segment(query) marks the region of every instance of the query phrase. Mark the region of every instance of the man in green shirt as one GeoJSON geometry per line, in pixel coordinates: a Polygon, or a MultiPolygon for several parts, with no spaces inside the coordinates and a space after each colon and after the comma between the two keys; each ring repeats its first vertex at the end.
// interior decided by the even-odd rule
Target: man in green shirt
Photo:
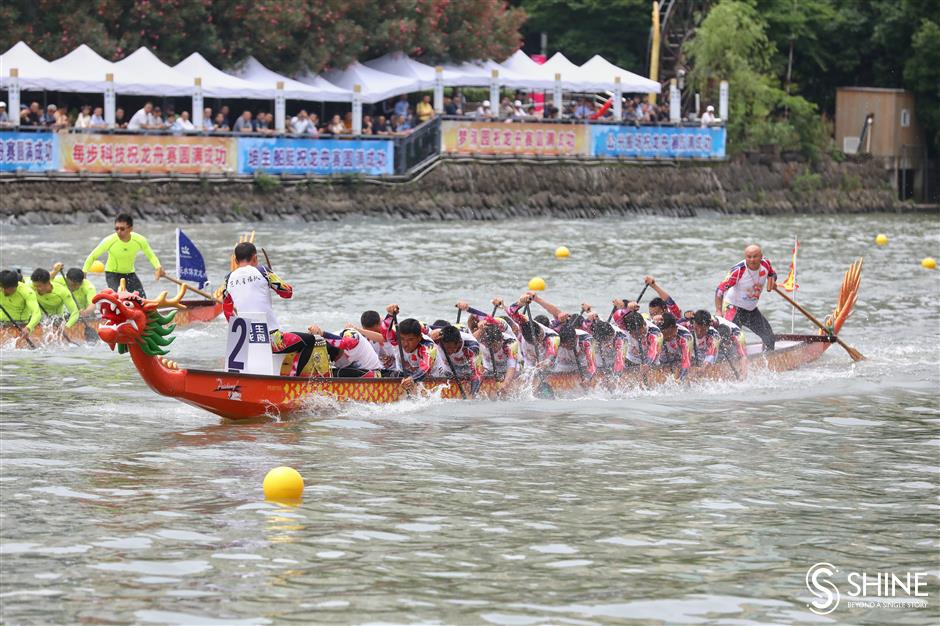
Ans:
{"type": "Polygon", "coordinates": [[[0,322],[19,322],[24,324],[20,330],[20,336],[25,337],[39,324],[41,317],[41,312],[38,305],[35,292],[24,283],[20,281],[17,272],[10,270],[2,270],[0,276],[0,322]]]}
{"type": "Polygon", "coordinates": [[[49,271],[38,267],[31,275],[32,289],[35,293],[37,303],[41,311],[45,316],[52,317],[64,316],[68,311],[68,319],[65,325],[66,329],[72,326],[79,320],[79,311],[74,300],[66,287],[58,283],[53,283],[49,271]]]}
{"type": "Polygon", "coordinates": [[[52,275],[54,283],[66,286],[69,289],[82,316],[92,316],[95,312],[95,307],[91,300],[97,292],[95,287],[91,281],[87,279],[85,272],[78,268],[70,268],[66,273],[62,273],[63,263],[56,263],[53,267],[52,275]]]}
{"type": "Polygon", "coordinates": [[[82,268],[83,272],[88,272],[93,262],[104,253],[108,254],[105,270],[107,286],[117,292],[121,278],[125,279],[127,292],[136,291],[141,297],[146,298],[145,290],[135,272],[135,257],[142,252],[155,269],[155,276],[157,280],[166,274],[146,239],[133,231],[133,218],[127,214],[119,214],[115,220],[115,233],[104,238],[88,256],[82,268]]]}

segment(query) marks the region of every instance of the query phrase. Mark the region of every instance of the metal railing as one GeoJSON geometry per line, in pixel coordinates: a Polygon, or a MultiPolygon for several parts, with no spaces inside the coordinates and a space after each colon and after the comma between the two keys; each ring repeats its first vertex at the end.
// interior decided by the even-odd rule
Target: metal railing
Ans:
{"type": "Polygon", "coordinates": [[[415,169],[422,164],[437,157],[441,151],[441,117],[436,117],[419,125],[410,134],[399,137],[394,137],[395,147],[395,174],[405,174],[415,169]]]}

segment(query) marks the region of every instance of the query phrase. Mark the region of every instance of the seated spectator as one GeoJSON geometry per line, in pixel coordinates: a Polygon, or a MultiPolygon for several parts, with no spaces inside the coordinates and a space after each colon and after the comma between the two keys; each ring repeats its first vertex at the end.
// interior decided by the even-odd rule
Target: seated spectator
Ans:
{"type": "Polygon", "coordinates": [[[245,110],[239,118],[237,118],[233,127],[233,132],[244,133],[249,133],[254,131],[255,127],[254,123],[252,119],[251,111],[245,110]]]}
{"type": "Polygon", "coordinates": [[[338,114],[332,117],[330,122],[327,127],[327,132],[334,135],[343,134],[345,131],[345,127],[342,120],[338,114]]]}
{"type": "Polygon", "coordinates": [[[153,106],[151,102],[146,102],[144,106],[133,115],[127,125],[127,129],[132,131],[147,130],[154,127],[153,106]]]}
{"type": "Polygon", "coordinates": [[[56,130],[66,129],[70,127],[70,121],[67,109],[63,107],[56,110],[54,114],[54,121],[52,128],[56,130]]]}
{"type": "Polygon", "coordinates": [[[290,123],[290,131],[296,135],[304,135],[315,134],[316,128],[306,110],[303,109],[299,111],[297,115],[291,118],[290,123]]]}
{"type": "Polygon", "coordinates": [[[191,132],[196,130],[196,128],[190,119],[188,111],[183,111],[173,125],[173,129],[176,130],[186,132],[191,132]]]}
{"type": "Polygon", "coordinates": [[[107,127],[107,123],[104,117],[103,111],[103,107],[95,107],[89,123],[89,128],[98,129],[107,127]]]}
{"type": "Polygon", "coordinates": [[[318,115],[315,113],[309,113],[310,129],[310,135],[314,137],[319,136],[320,132],[320,125],[318,115]]]}
{"type": "Polygon", "coordinates": [[[373,122],[371,116],[365,115],[362,119],[362,126],[361,135],[369,135],[373,134],[373,122]]]}
{"type": "Polygon", "coordinates": [[[491,104],[489,100],[484,100],[480,106],[476,110],[475,116],[479,118],[485,118],[492,117],[491,104]]]}
{"type": "Polygon", "coordinates": [[[403,118],[408,116],[409,112],[410,106],[408,102],[407,95],[403,94],[400,97],[398,102],[396,102],[394,109],[394,114],[398,116],[403,118]]]}
{"type": "Polygon", "coordinates": [[[372,126],[372,130],[373,134],[388,134],[389,130],[385,115],[379,115],[373,123],[372,126]]]}
{"type": "Polygon", "coordinates": [[[161,130],[167,128],[167,124],[160,106],[155,106],[152,111],[150,125],[152,129],[161,130]]]}
{"type": "Polygon", "coordinates": [[[431,99],[430,95],[424,95],[422,99],[418,104],[416,108],[416,112],[418,123],[423,123],[428,121],[435,116],[435,112],[431,103],[431,99]]]}
{"type": "Polygon", "coordinates": [[[399,118],[399,121],[395,128],[395,132],[400,133],[405,133],[410,132],[413,128],[413,124],[411,118],[407,117],[399,118]]]}
{"type": "Polygon", "coordinates": [[[215,125],[213,121],[212,109],[209,107],[204,107],[203,113],[202,130],[209,132],[215,130],[215,125]]]}
{"type": "Polygon", "coordinates": [[[224,126],[228,129],[232,128],[230,113],[230,109],[227,105],[223,105],[220,109],[220,113],[222,114],[223,118],[224,126]]]}
{"type": "Polygon", "coordinates": [[[0,100],[0,126],[5,127],[12,126],[10,119],[7,113],[6,107],[6,103],[0,100]]]}
{"type": "Polygon", "coordinates": [[[352,112],[347,112],[343,117],[343,123],[346,133],[352,133],[352,112]]]}
{"type": "Polygon", "coordinates": [[[57,106],[54,104],[50,104],[47,106],[46,113],[40,116],[39,125],[51,128],[55,126],[58,122],[56,114],[57,110],[57,106]]]}
{"type": "Polygon", "coordinates": [[[258,113],[255,123],[255,132],[263,134],[273,134],[273,120],[270,120],[268,114],[262,111],[258,113]]]}
{"type": "Polygon", "coordinates": [[[589,119],[593,113],[593,107],[587,98],[582,98],[579,103],[574,112],[574,117],[577,119],[589,119]]]}
{"type": "Polygon", "coordinates": [[[91,127],[91,120],[92,118],[90,105],[83,105],[74,123],[74,128],[79,129],[87,129],[91,127]]]}
{"type": "Polygon", "coordinates": [[[516,99],[513,104],[513,116],[519,118],[528,117],[528,115],[521,101],[521,100],[516,99]]]}
{"type": "Polygon", "coordinates": [[[231,129],[225,122],[224,114],[220,112],[215,116],[214,125],[214,130],[217,132],[227,132],[231,129]]]}
{"type": "Polygon", "coordinates": [[[168,112],[165,123],[166,123],[166,130],[167,130],[174,134],[182,134],[183,131],[181,126],[179,125],[177,116],[172,112],[168,112]]]}
{"type": "Polygon", "coordinates": [[[128,122],[125,118],[125,113],[124,109],[119,107],[115,111],[115,128],[126,129],[128,126],[128,122]]]}
{"type": "Polygon", "coordinates": [[[459,89],[454,89],[452,101],[456,108],[456,115],[464,115],[466,111],[467,107],[467,102],[465,97],[459,89]]]}
{"type": "Polygon", "coordinates": [[[444,102],[443,111],[445,115],[452,116],[458,115],[458,108],[456,104],[453,99],[448,96],[444,96],[444,102]]]}
{"type": "Polygon", "coordinates": [[[512,103],[509,97],[503,97],[500,102],[498,115],[502,118],[509,118],[513,117],[514,111],[512,103]]]}
{"type": "Polygon", "coordinates": [[[706,127],[713,124],[720,122],[720,119],[715,115],[715,111],[713,106],[709,105],[706,109],[701,118],[701,127],[706,127]]]}
{"type": "MultiPolygon", "coordinates": [[[[25,118],[26,122],[20,125],[33,126],[40,126],[41,122],[42,114],[39,103],[34,101],[28,106],[25,118]]],[[[20,120],[24,119],[22,115],[20,120]]]]}

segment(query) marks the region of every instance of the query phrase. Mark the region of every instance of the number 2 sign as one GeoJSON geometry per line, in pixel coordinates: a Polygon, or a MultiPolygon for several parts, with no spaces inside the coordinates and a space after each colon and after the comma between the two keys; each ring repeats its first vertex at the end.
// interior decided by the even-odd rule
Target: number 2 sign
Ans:
{"type": "Polygon", "coordinates": [[[274,374],[270,335],[267,326],[265,313],[244,313],[230,318],[228,330],[226,368],[229,372],[235,372],[257,374],[274,374]]]}

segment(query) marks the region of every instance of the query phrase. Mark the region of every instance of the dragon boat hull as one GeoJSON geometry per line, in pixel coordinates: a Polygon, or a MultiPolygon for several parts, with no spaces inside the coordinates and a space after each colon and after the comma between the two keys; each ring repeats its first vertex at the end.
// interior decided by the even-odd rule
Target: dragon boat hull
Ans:
{"type": "MultiPolygon", "coordinates": [[[[343,378],[317,377],[305,378],[244,374],[213,370],[179,369],[169,360],[152,358],[133,348],[131,354],[145,381],[157,392],[206,410],[227,419],[236,420],[286,416],[320,400],[341,402],[392,403],[408,397],[397,378],[343,378]]],[[[798,368],[819,358],[835,340],[832,336],[808,335],[777,335],[783,347],[772,352],[751,354],[746,361],[738,361],[733,368],[726,361],[707,368],[692,368],[685,380],[734,380],[756,370],[785,371],[798,368]]],[[[638,370],[631,369],[620,375],[599,375],[588,381],[582,381],[578,373],[548,374],[543,378],[559,397],[576,396],[584,393],[586,388],[627,388],[631,386],[653,387],[674,380],[674,374],[668,370],[652,369],[643,380],[638,370]]],[[[462,396],[454,379],[426,379],[421,385],[423,392],[435,394],[444,399],[458,399],[462,396]]],[[[499,382],[492,378],[484,378],[479,391],[479,397],[496,398],[499,382]]],[[[524,376],[519,385],[532,384],[524,376]]],[[[464,392],[468,391],[470,383],[463,381],[464,392]]]]}

